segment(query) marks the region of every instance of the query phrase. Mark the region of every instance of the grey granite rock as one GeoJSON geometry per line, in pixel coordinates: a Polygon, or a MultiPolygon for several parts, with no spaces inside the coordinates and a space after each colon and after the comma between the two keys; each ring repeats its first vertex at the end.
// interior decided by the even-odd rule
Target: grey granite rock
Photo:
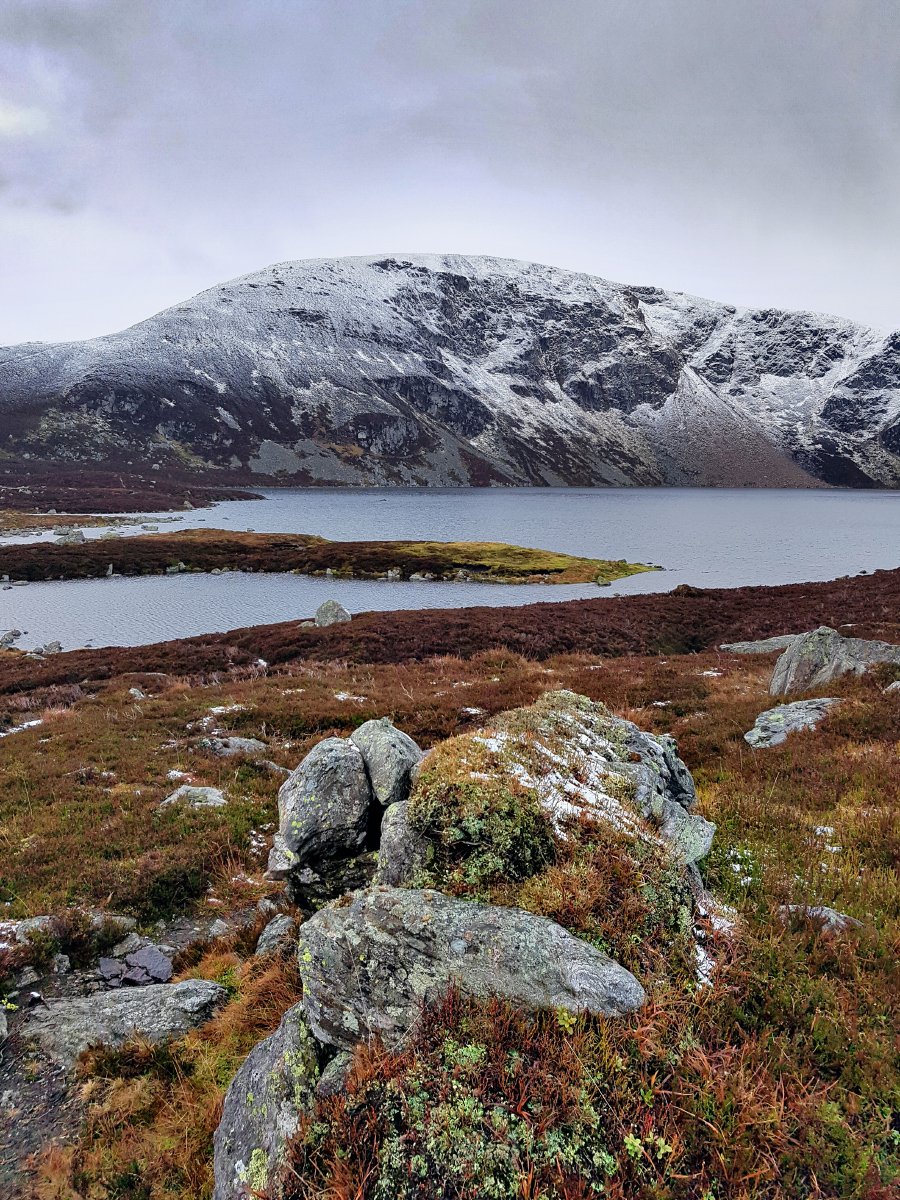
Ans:
{"type": "Polygon", "coordinates": [[[255,952],[257,957],[278,953],[288,946],[296,945],[297,922],[294,918],[286,914],[278,914],[263,929],[257,941],[255,952]]]}
{"type": "Polygon", "coordinates": [[[326,738],[317,744],[279,789],[279,827],[269,859],[267,878],[287,881],[289,892],[301,902],[316,889],[318,899],[340,894],[330,888],[340,885],[329,881],[335,873],[342,879],[347,870],[353,875],[352,860],[364,853],[373,795],[362,755],[350,739],[326,738]]]}
{"type": "Polygon", "coordinates": [[[412,772],[422,757],[422,752],[413,739],[393,725],[388,717],[376,720],[367,721],[351,734],[351,740],[361,752],[368,772],[375,798],[384,807],[406,800],[409,796],[412,772]]]}
{"type": "Polygon", "coordinates": [[[224,807],[227,803],[227,798],[222,790],[212,787],[183,784],[162,801],[160,808],[176,804],[184,804],[194,809],[224,807]]]}
{"type": "Polygon", "coordinates": [[[388,806],[382,820],[378,862],[374,877],[374,883],[394,887],[407,886],[415,880],[417,872],[426,867],[433,853],[433,849],[429,840],[410,826],[408,820],[408,801],[388,806]]]}
{"type": "Polygon", "coordinates": [[[131,1038],[139,1037],[157,1044],[178,1037],[209,1019],[227,999],[227,991],[218,984],[204,980],[189,980],[176,984],[160,984],[102,992],[83,997],[55,1000],[29,1010],[22,1025],[22,1033],[37,1044],[44,1052],[67,1068],[73,1066],[80,1054],[91,1045],[119,1046],[131,1038]]]}
{"type": "Polygon", "coordinates": [[[352,618],[351,613],[342,605],[338,601],[331,599],[320,605],[315,614],[314,623],[316,627],[327,627],[335,624],[349,622],[352,618]]]}
{"type": "Polygon", "coordinates": [[[891,663],[900,665],[900,646],[878,641],[845,637],[830,627],[822,626],[813,631],[798,636],[776,663],[769,689],[771,695],[782,695],[813,690],[824,686],[846,674],[862,675],[871,665],[878,663],[891,663]]]}
{"type": "Polygon", "coordinates": [[[256,1045],[245,1060],[228,1089],[220,1122],[214,1137],[214,1183],[213,1200],[242,1200],[269,1187],[283,1157],[286,1143],[297,1130],[301,1114],[311,1110],[320,1073],[320,1051],[310,1031],[302,1006],[298,1003],[286,1012],[276,1032],[256,1045]]]}
{"type": "Polygon", "coordinates": [[[734,643],[722,644],[718,648],[724,652],[750,655],[771,653],[784,651],[790,647],[799,635],[795,634],[786,634],[753,641],[742,641],[734,643]]]}
{"type": "Polygon", "coordinates": [[[818,698],[810,700],[797,701],[775,707],[762,713],[757,717],[753,728],[744,735],[746,741],[755,748],[768,748],[783,743],[789,734],[807,729],[815,729],[830,709],[842,702],[839,698],[818,698]]]}
{"type": "Polygon", "coordinates": [[[644,1003],[645,991],[631,973],[606,955],[553,922],[520,910],[466,902],[436,892],[376,887],[325,906],[300,928],[299,961],[304,987],[304,1008],[315,1036],[324,1043],[347,1049],[378,1033],[388,1045],[396,1045],[417,1018],[422,1002],[437,998],[455,981],[465,993],[477,996],[498,995],[529,1008],[546,1007],[613,1015],[634,1011],[644,1003]]]}

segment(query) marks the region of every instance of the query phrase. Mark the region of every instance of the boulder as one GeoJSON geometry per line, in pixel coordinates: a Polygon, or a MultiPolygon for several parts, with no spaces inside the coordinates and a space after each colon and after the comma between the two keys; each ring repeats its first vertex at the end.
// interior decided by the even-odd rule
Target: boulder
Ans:
{"type": "Polygon", "coordinates": [[[255,950],[255,956],[260,957],[280,952],[288,946],[293,946],[296,941],[297,924],[294,918],[286,914],[278,914],[265,927],[258,938],[255,950]]]}
{"type": "Polygon", "coordinates": [[[808,729],[815,729],[831,708],[843,702],[838,698],[818,698],[810,700],[799,701],[777,706],[760,714],[756,719],[753,728],[744,735],[745,740],[755,748],[768,748],[783,743],[790,733],[808,729]]]}
{"type": "Polygon", "coordinates": [[[314,623],[316,627],[325,627],[340,623],[345,623],[352,620],[352,615],[345,607],[335,600],[331,599],[320,605],[315,614],[314,623]]]}
{"type": "Polygon", "coordinates": [[[753,641],[743,641],[727,644],[721,644],[718,648],[723,652],[749,655],[760,654],[765,654],[783,651],[791,647],[799,635],[795,634],[786,634],[753,641]]]}
{"type": "Polygon", "coordinates": [[[162,801],[160,808],[180,803],[195,809],[224,807],[227,803],[227,799],[221,790],[213,787],[183,784],[162,801]]]}
{"type": "Polygon", "coordinates": [[[655,834],[666,840],[675,856],[689,865],[708,852],[716,827],[692,810],[696,802],[696,791],[690,771],[678,755],[676,742],[670,736],[648,734],[631,722],[610,713],[603,704],[565,690],[545,693],[533,706],[501,714],[480,737],[482,743],[499,752],[505,768],[520,782],[533,788],[558,828],[565,817],[581,812],[633,836],[652,840],[655,834]]]}
{"type": "Polygon", "coordinates": [[[884,694],[890,694],[900,692],[900,680],[896,680],[889,684],[884,690],[884,694]]]}
{"type": "Polygon", "coordinates": [[[6,1008],[0,1003],[0,1051],[8,1036],[8,1020],[6,1010],[6,1008]]]}
{"type": "Polygon", "coordinates": [[[269,860],[267,878],[287,881],[289,893],[301,903],[327,898],[338,893],[331,888],[342,888],[342,880],[357,878],[354,860],[365,851],[372,801],[371,787],[362,754],[350,739],[325,738],[315,746],[279,789],[279,828],[269,860]]]}
{"type": "Polygon", "coordinates": [[[821,687],[846,674],[862,675],[871,665],[878,663],[892,663],[900,665],[900,646],[883,642],[845,637],[832,628],[822,626],[811,632],[799,635],[777,660],[769,688],[771,695],[782,695],[812,690],[821,687]]]}
{"type": "Polygon", "coordinates": [[[281,1163],[287,1141],[296,1133],[301,1114],[311,1110],[320,1073],[320,1052],[311,1034],[302,1006],[297,1004],[286,1012],[276,1032],[255,1046],[235,1076],[226,1095],[221,1120],[214,1136],[214,1183],[213,1200],[236,1200],[249,1197],[267,1188],[281,1163]]]}
{"type": "Polygon", "coordinates": [[[299,961],[304,988],[303,1006],[314,1034],[321,1042],[346,1050],[376,1034],[395,1047],[417,1019],[423,1001],[438,999],[454,982],[467,994],[483,997],[497,995],[528,1008],[561,1008],[574,1012],[619,1015],[636,1010],[645,1002],[644,990],[632,974],[608,956],[551,921],[520,910],[473,903],[449,897],[437,892],[376,887],[326,905],[300,928],[299,961]]]}
{"type": "Polygon", "coordinates": [[[408,821],[408,801],[393,804],[385,811],[381,826],[381,835],[377,866],[374,877],[374,883],[394,887],[407,886],[415,880],[416,874],[428,864],[431,852],[431,845],[427,838],[411,827],[408,821]]]}
{"type": "Polygon", "coordinates": [[[395,727],[388,717],[366,722],[353,732],[350,739],[362,754],[376,800],[384,807],[406,800],[410,791],[412,772],[422,758],[422,751],[408,735],[395,727]]]}
{"type": "Polygon", "coordinates": [[[117,1047],[136,1036],[157,1044],[179,1037],[208,1020],[227,999],[226,988],[207,980],[189,980],[176,984],[159,984],[142,987],[100,992],[89,996],[49,1001],[46,1005],[28,1010],[21,1032],[65,1068],[71,1068],[84,1050],[93,1045],[117,1047]]]}

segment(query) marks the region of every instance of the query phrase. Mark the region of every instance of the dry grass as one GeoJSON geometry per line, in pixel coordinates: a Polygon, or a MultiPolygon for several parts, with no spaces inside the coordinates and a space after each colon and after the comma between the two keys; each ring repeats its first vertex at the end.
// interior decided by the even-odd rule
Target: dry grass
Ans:
{"type": "MultiPolygon", "coordinates": [[[[224,885],[241,871],[258,880],[261,862],[248,845],[249,830],[274,822],[278,777],[202,752],[188,726],[222,705],[221,727],[268,741],[270,758],[292,767],[322,735],[346,732],[370,717],[389,714],[424,745],[473,729],[490,714],[530,703],[544,690],[569,686],[654,731],[673,733],[697,781],[702,811],[720,825],[706,873],[713,888],[739,911],[740,934],[719,943],[716,986],[699,992],[682,971],[669,976],[636,950],[630,962],[652,985],[652,1003],[631,1021],[570,1025],[551,1014],[533,1023],[508,1011],[450,1000],[431,1015],[402,1056],[372,1050],[359,1058],[349,1097],[324,1103],[296,1148],[294,1195],[369,1200],[386,1161],[402,1164],[379,1194],[424,1199],[588,1196],[601,1182],[608,1197],[668,1200],[789,1200],[834,1197],[883,1200],[896,1193],[900,1161],[898,1027],[900,924],[900,701],[882,693],[883,677],[841,681],[831,690],[848,701],[815,732],[792,736],[782,747],[753,752],[741,737],[770,701],[765,689],[772,661],[718,654],[599,661],[591,654],[561,654],[537,662],[499,648],[464,659],[446,657],[402,664],[292,663],[269,675],[218,682],[156,680],[153,699],[136,703],[127,693],[133,677],[57,697],[44,726],[0,742],[0,844],[8,910],[22,916],[77,901],[105,901],[147,915],[171,892],[173,862],[188,882],[179,901],[236,900],[224,885]],[[197,782],[222,785],[235,797],[228,810],[159,816],[172,768],[188,769],[197,782]],[[863,932],[835,940],[799,917],[784,925],[776,911],[781,902],[831,905],[864,921],[863,932]]],[[[207,1200],[209,1193],[209,1144],[222,1094],[242,1055],[297,994],[279,982],[263,1004],[253,997],[264,984],[238,946],[189,967],[230,981],[238,996],[212,1025],[173,1047],[165,1059],[110,1060],[88,1080],[89,1118],[82,1143],[42,1165],[39,1199],[207,1200]]],[[[630,867],[598,848],[593,857],[553,862],[532,885],[531,906],[595,937],[614,911],[623,941],[649,918],[630,867]]]]}

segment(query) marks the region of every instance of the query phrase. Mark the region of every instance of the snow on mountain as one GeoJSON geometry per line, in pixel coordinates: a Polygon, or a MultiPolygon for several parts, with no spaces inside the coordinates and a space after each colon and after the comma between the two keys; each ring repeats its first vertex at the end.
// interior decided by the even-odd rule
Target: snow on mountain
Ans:
{"type": "Polygon", "coordinates": [[[651,287],[631,287],[535,264],[485,257],[412,255],[289,262],[228,282],[120,333],[76,343],[19,345],[0,351],[0,452],[17,457],[102,465],[151,465],[303,483],[461,485],[468,484],[805,486],[823,484],[900,487],[900,332],[885,335],[838,318],[806,313],[741,309],[651,287]]]}

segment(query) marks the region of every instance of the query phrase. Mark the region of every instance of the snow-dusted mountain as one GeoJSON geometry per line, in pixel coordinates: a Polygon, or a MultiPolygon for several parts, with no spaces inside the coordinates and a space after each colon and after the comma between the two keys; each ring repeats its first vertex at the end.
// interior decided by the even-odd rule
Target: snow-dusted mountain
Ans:
{"type": "Polygon", "coordinates": [[[900,331],[886,336],[848,321],[807,313],[741,309],[651,287],[633,287],[534,264],[484,257],[418,256],[293,261],[229,282],[113,336],[56,345],[28,344],[0,350],[0,453],[43,460],[220,470],[299,483],[633,485],[678,484],[788,486],[821,482],[857,486],[900,486],[900,331]]]}

